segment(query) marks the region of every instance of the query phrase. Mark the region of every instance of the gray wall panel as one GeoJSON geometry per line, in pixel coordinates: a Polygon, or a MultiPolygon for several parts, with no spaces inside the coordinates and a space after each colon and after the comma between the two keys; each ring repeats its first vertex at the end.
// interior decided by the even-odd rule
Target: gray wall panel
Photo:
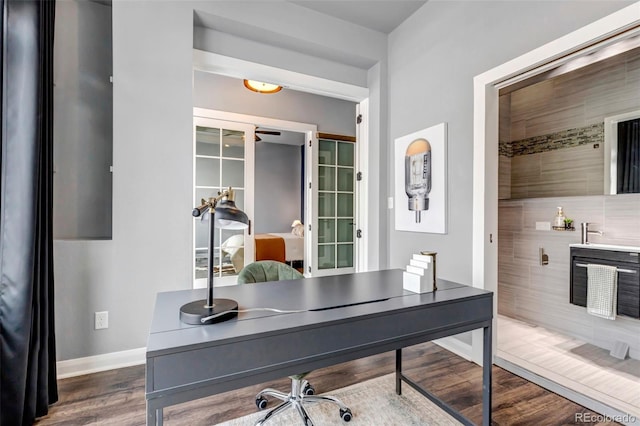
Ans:
{"type": "Polygon", "coordinates": [[[56,27],[54,53],[54,238],[74,239],[91,238],[112,238],[112,177],[109,168],[112,164],[113,138],[112,123],[113,89],[109,79],[112,73],[112,52],[111,7],[97,2],[70,0],[56,3],[56,27]]]}

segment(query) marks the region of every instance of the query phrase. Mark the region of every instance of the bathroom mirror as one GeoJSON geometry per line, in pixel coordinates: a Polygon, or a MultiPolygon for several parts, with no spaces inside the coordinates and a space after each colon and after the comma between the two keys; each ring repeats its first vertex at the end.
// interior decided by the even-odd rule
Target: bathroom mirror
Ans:
{"type": "Polygon", "coordinates": [[[640,109],[635,111],[604,118],[605,157],[604,162],[605,194],[640,193],[640,109]]]}
{"type": "Polygon", "coordinates": [[[636,174],[640,163],[637,144],[635,158],[630,154],[624,158],[631,168],[621,169],[617,163],[622,160],[617,142],[613,143],[611,137],[617,137],[620,124],[640,118],[640,36],[636,35],[567,62],[557,67],[500,89],[499,122],[499,199],[510,199],[600,195],[640,191],[618,189],[618,174],[627,173],[635,167],[636,174]]]}

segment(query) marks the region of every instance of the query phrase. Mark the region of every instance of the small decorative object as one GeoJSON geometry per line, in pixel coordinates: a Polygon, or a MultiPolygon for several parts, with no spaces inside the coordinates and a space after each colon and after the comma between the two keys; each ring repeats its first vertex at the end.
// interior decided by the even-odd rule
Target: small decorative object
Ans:
{"type": "Polygon", "coordinates": [[[447,158],[446,123],[441,123],[436,125],[399,138],[395,140],[394,154],[395,176],[394,180],[395,192],[395,228],[402,231],[423,232],[446,234],[446,189],[446,170],[447,158]]]}
{"type": "Polygon", "coordinates": [[[567,230],[571,231],[575,230],[573,223],[574,223],[573,219],[567,218],[564,219],[565,230],[567,230]]]}
{"type": "Polygon", "coordinates": [[[403,285],[404,289],[415,293],[424,293],[436,291],[436,252],[421,252],[421,254],[414,254],[410,260],[410,264],[406,266],[406,271],[403,272],[403,285]]]}
{"type": "Polygon", "coordinates": [[[564,230],[565,228],[565,216],[562,207],[558,206],[557,209],[556,215],[555,215],[553,223],[553,229],[556,230],[564,230]]]}

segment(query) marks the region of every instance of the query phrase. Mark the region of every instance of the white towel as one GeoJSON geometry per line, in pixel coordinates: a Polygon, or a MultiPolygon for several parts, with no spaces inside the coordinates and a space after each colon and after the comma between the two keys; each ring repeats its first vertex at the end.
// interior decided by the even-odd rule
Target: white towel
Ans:
{"type": "Polygon", "coordinates": [[[592,315],[612,320],[615,320],[617,312],[617,268],[613,266],[593,264],[587,264],[587,312],[592,315]]]}

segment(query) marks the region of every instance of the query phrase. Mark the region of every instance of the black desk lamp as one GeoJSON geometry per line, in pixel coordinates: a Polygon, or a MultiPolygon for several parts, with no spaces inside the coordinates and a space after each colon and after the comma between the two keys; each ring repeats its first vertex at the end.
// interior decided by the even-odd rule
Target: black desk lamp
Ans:
{"type": "Polygon", "coordinates": [[[180,308],[180,321],[190,324],[209,324],[228,320],[236,316],[238,312],[226,312],[239,309],[236,301],[230,299],[214,298],[213,294],[214,258],[213,253],[215,229],[215,223],[220,228],[238,230],[247,228],[249,223],[247,215],[236,207],[234,200],[234,192],[231,187],[221,193],[217,197],[206,200],[202,199],[202,204],[194,209],[192,213],[194,217],[199,217],[208,210],[210,215],[208,253],[208,272],[207,299],[187,303],[180,308]],[[224,312],[228,313],[214,317],[202,323],[201,318],[209,317],[224,312]]]}

